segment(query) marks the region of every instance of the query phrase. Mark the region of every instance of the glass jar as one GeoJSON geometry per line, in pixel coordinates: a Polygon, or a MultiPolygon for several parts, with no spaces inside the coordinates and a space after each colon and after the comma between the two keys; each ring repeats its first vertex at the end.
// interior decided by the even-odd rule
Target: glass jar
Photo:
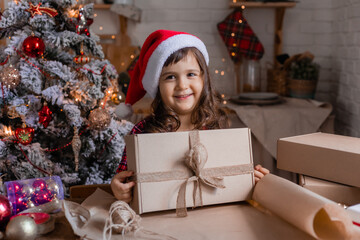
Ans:
{"type": "Polygon", "coordinates": [[[243,92],[260,92],[261,90],[261,70],[260,61],[258,60],[244,59],[242,66],[242,74],[243,88],[243,92]]]}

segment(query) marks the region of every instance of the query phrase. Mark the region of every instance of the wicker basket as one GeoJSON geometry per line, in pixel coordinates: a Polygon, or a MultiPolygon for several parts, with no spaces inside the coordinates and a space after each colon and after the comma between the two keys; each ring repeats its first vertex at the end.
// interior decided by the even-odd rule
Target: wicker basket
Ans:
{"type": "Polygon", "coordinates": [[[282,96],[286,96],[287,94],[287,73],[285,70],[277,69],[268,69],[267,72],[267,91],[270,92],[274,92],[282,96]]]}
{"type": "Polygon", "coordinates": [[[317,81],[298,79],[288,79],[289,83],[288,87],[289,89],[289,94],[291,97],[302,98],[314,98],[316,87],[317,81]]]}

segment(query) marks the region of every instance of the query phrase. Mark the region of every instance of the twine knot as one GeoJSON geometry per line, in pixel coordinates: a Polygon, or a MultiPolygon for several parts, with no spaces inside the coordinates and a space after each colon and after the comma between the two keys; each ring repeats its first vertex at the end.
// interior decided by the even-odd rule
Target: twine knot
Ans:
{"type": "Polygon", "coordinates": [[[219,177],[213,177],[203,176],[202,171],[206,163],[208,158],[208,154],[205,146],[200,142],[199,131],[194,131],[189,133],[191,147],[189,152],[185,158],[185,162],[188,167],[194,172],[194,176],[189,177],[180,187],[178,194],[176,212],[178,217],[183,217],[187,216],[186,203],[186,187],[189,182],[194,182],[193,201],[194,207],[203,205],[202,196],[202,191],[200,183],[201,182],[211,187],[218,188],[226,188],[221,182],[223,178],[219,177]]]}

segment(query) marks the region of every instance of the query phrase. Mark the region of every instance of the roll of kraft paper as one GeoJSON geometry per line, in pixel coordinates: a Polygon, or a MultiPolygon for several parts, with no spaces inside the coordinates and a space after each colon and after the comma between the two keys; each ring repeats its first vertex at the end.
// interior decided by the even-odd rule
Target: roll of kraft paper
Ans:
{"type": "Polygon", "coordinates": [[[264,208],[317,239],[360,239],[360,232],[359,227],[353,225],[352,221],[345,209],[336,203],[297,185],[289,181],[271,174],[268,174],[259,181],[255,187],[252,198],[264,208]]]}

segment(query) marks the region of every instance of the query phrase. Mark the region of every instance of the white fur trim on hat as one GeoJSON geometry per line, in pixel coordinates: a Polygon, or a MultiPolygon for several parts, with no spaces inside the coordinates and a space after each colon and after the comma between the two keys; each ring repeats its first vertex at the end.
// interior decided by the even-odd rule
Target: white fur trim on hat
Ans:
{"type": "Polygon", "coordinates": [[[168,38],[159,44],[158,46],[151,55],[148,61],[146,68],[145,73],[142,80],[143,87],[152,98],[155,98],[157,91],[159,82],[159,78],[164,64],[170,55],[180,49],[187,47],[194,47],[198,49],[203,55],[208,66],[209,62],[209,58],[208,53],[204,44],[200,39],[192,35],[188,34],[178,34],[168,38]]]}

